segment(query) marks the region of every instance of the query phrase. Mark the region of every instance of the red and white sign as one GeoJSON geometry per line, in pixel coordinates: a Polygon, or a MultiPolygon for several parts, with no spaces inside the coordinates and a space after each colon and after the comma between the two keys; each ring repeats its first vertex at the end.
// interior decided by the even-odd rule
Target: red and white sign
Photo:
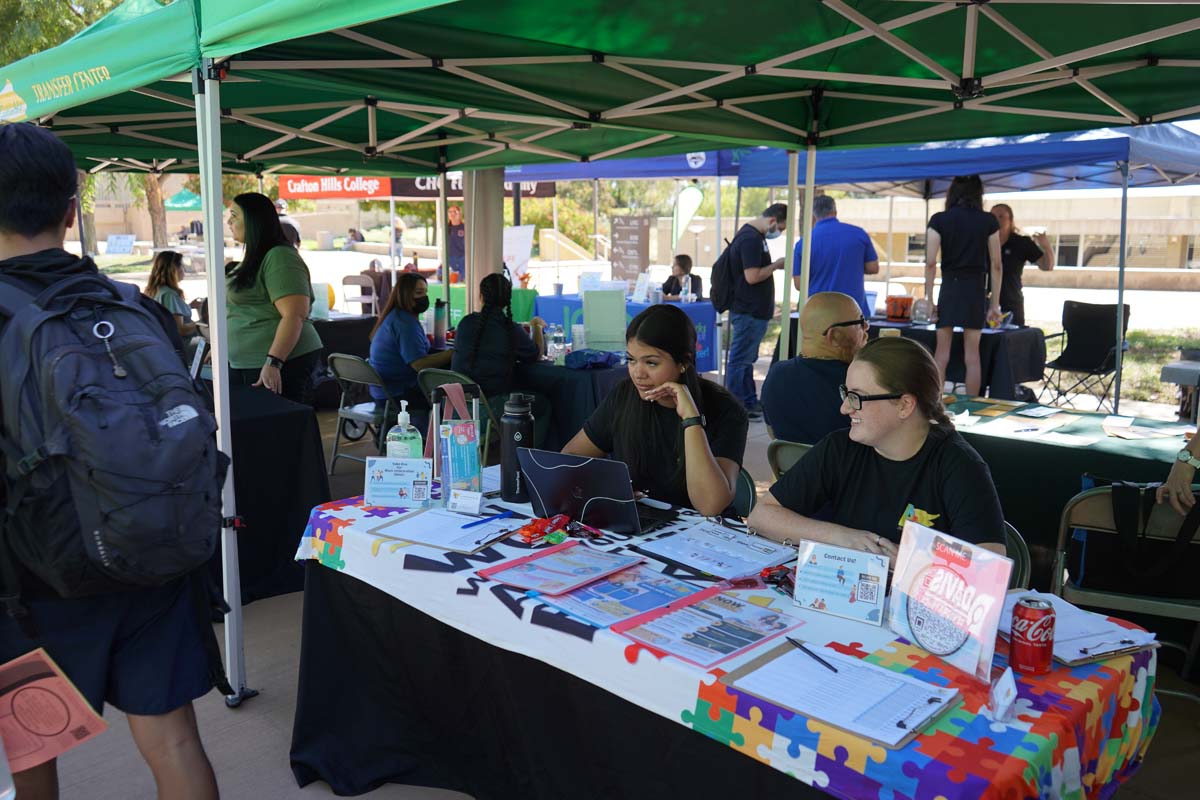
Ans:
{"type": "Polygon", "coordinates": [[[355,199],[386,198],[391,196],[391,179],[387,177],[357,176],[322,176],[280,175],[279,180],[279,196],[284,199],[355,199]]]}

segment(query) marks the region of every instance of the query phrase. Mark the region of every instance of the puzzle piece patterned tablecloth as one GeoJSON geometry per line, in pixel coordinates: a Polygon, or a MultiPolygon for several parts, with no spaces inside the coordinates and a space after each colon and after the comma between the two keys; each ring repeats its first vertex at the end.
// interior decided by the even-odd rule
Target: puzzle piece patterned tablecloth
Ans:
{"type": "MultiPolygon", "coordinates": [[[[361,506],[359,497],[314,508],[297,555],[362,580],[453,627],[493,645],[537,659],[564,670],[837,797],[870,800],[964,800],[968,798],[1107,798],[1141,765],[1161,712],[1155,696],[1156,651],[1146,651],[1076,668],[1059,667],[1043,677],[1019,677],[1017,705],[1008,723],[993,722],[986,714],[987,687],[885,629],[805,611],[769,588],[737,590],[745,600],[802,618],[801,637],[934,684],[960,688],[964,699],[903,749],[890,751],[726,686],[717,679],[777,643],[769,642],[708,671],[646,648],[608,630],[594,628],[558,612],[523,592],[476,576],[475,570],[530,551],[523,543],[506,541],[471,555],[448,553],[370,533],[396,510],[361,506]]],[[[647,556],[649,566],[700,586],[711,585],[713,578],[647,556]]],[[[636,545],[632,537],[613,534],[596,543],[608,550],[636,545]]],[[[1004,664],[1008,648],[1000,641],[995,663],[1004,664]]],[[[685,514],[677,526],[701,521],[685,514]]]]}

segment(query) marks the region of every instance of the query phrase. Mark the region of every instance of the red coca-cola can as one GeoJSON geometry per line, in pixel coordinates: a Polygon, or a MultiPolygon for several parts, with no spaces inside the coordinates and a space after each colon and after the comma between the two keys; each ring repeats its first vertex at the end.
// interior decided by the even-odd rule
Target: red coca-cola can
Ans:
{"type": "Polygon", "coordinates": [[[1055,623],[1055,611],[1049,602],[1032,598],[1021,598],[1014,607],[1011,630],[1009,663],[1015,671],[1029,675],[1040,675],[1048,673],[1052,666],[1055,623]]]}

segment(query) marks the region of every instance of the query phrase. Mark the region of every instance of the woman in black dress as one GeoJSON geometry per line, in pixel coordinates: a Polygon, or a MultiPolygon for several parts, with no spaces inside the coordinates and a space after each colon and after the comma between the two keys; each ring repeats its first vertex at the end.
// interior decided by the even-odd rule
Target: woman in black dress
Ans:
{"type": "Polygon", "coordinates": [[[1001,286],[1002,273],[998,223],[995,216],[982,210],[983,186],[978,175],[956,177],[949,188],[945,210],[930,217],[926,236],[926,297],[932,297],[939,249],[941,253],[942,285],[936,310],[937,338],[935,357],[943,382],[949,360],[955,326],[963,329],[966,392],[972,397],[980,394],[982,377],[979,349],[982,328],[990,321],[1000,318],[999,291],[988,294],[988,275],[992,288],[1001,286]]]}

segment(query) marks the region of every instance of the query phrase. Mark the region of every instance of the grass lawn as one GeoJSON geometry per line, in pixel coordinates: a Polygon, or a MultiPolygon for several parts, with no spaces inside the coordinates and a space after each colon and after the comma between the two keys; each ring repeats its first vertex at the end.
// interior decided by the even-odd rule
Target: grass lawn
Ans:
{"type": "Polygon", "coordinates": [[[147,255],[99,255],[94,259],[100,271],[105,274],[111,275],[138,272],[149,272],[153,262],[153,256],[147,255]]]}

